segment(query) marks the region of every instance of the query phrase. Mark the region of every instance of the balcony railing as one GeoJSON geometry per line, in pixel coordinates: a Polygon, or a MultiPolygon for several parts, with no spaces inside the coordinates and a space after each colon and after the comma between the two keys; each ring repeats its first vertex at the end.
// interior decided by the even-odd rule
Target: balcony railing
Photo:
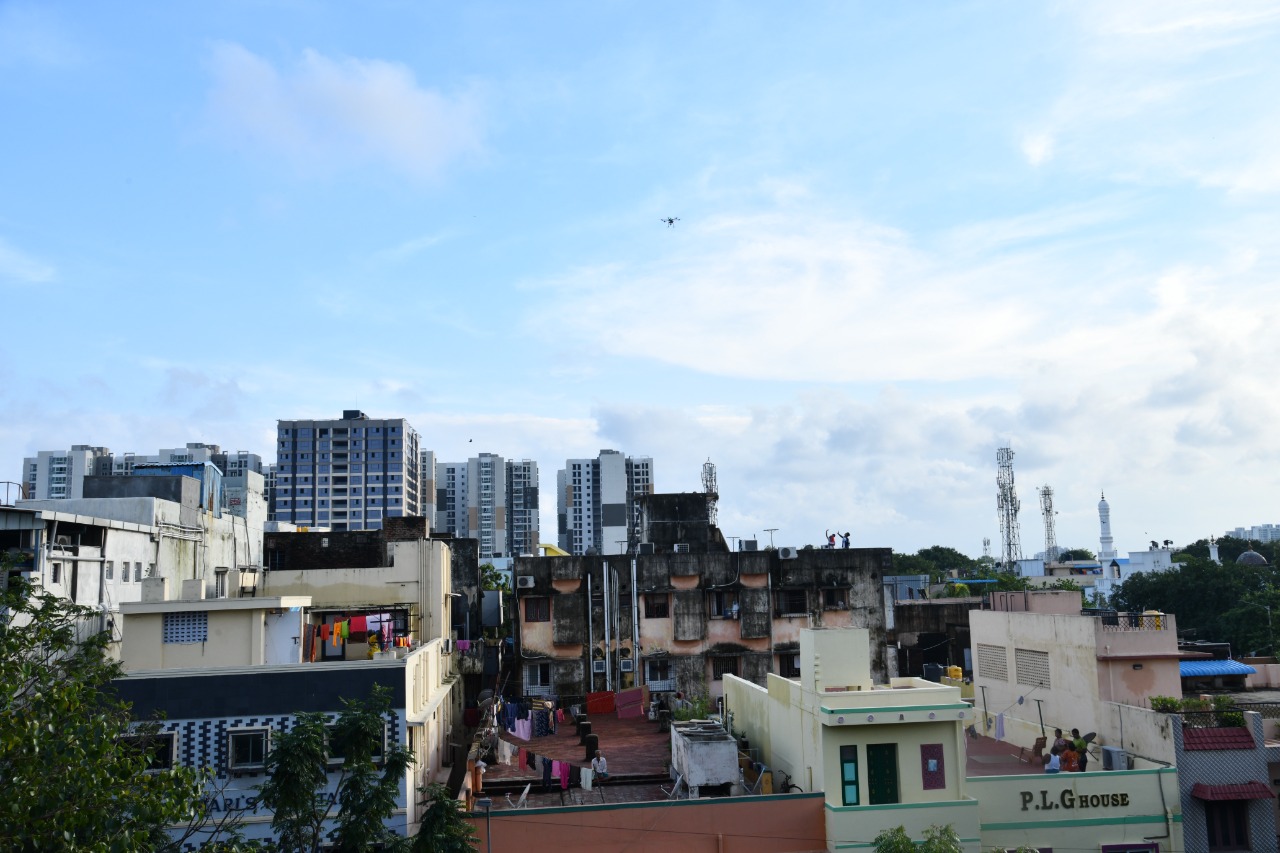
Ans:
{"type": "Polygon", "coordinates": [[[651,692],[673,692],[676,688],[676,682],[673,677],[672,679],[648,679],[647,684],[651,692]]]}
{"type": "Polygon", "coordinates": [[[1170,617],[1165,614],[1144,614],[1138,613],[1094,612],[1088,614],[1099,620],[1103,631],[1110,632],[1145,631],[1160,631],[1169,629],[1170,617]]]}

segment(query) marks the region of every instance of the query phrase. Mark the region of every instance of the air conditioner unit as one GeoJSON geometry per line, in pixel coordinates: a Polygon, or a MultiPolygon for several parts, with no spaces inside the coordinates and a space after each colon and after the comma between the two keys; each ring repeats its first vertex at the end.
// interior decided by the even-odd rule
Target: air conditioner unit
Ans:
{"type": "Polygon", "coordinates": [[[517,588],[533,588],[535,584],[535,578],[532,576],[517,576],[517,588]]]}
{"type": "Polygon", "coordinates": [[[641,555],[654,555],[654,543],[647,542],[643,542],[638,544],[638,553],[641,555]]]}
{"type": "Polygon", "coordinates": [[[681,544],[673,544],[673,553],[690,553],[690,548],[689,544],[679,543],[681,544]]]}
{"type": "Polygon", "coordinates": [[[786,560],[790,560],[797,559],[798,555],[798,551],[795,547],[785,546],[778,549],[778,553],[779,559],[786,560]]]}
{"type": "Polygon", "coordinates": [[[1128,769],[1128,759],[1126,751],[1120,747],[1102,746],[1103,770],[1111,771],[1128,769]]]}
{"type": "Polygon", "coordinates": [[[630,659],[622,659],[620,662],[620,672],[634,672],[634,661],[630,659]]]}
{"type": "Polygon", "coordinates": [[[752,539],[742,539],[740,542],[740,551],[745,551],[754,552],[759,550],[758,545],[758,540],[752,539]]]}
{"type": "Polygon", "coordinates": [[[605,674],[607,671],[607,662],[604,660],[594,660],[592,663],[592,672],[596,674],[605,674]]]}
{"type": "Polygon", "coordinates": [[[452,638],[443,638],[442,643],[442,654],[447,655],[452,655],[454,648],[454,642],[452,638]]]}

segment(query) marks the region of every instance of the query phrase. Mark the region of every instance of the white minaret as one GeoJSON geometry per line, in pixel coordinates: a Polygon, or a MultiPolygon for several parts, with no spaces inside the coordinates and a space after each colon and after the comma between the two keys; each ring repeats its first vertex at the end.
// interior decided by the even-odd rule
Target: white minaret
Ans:
{"type": "Polygon", "coordinates": [[[1216,538],[1210,536],[1209,543],[1209,552],[1210,560],[1217,565],[1221,565],[1218,546],[1216,538]]]}
{"type": "Polygon", "coordinates": [[[1110,525],[1110,516],[1109,505],[1105,498],[1105,493],[1102,493],[1098,508],[1100,523],[1100,549],[1098,555],[1099,562],[1103,562],[1114,559],[1118,556],[1114,548],[1110,525]]]}

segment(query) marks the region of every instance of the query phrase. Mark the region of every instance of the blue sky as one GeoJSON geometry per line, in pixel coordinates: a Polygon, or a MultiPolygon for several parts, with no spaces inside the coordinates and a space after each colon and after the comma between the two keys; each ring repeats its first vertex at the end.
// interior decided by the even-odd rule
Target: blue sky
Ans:
{"type": "Polygon", "coordinates": [[[907,550],[944,543],[976,556],[996,529],[995,449],[1013,446],[1026,551],[1043,547],[1035,486],[1054,486],[1059,544],[1097,548],[1097,494],[1107,491],[1118,547],[1139,550],[1150,539],[1194,540],[1236,526],[1280,521],[1276,500],[1280,292],[1277,288],[1280,178],[1280,8],[1273,3],[508,3],[332,3],[80,4],[0,2],[0,301],[8,332],[0,338],[0,457],[15,480],[24,454],[83,442],[143,453],[198,440],[270,454],[276,418],[337,416],[345,407],[410,420],[443,461],[485,450],[541,464],[544,541],[554,533],[554,470],[607,446],[654,458],[658,491],[696,490],[703,460],[718,463],[724,533],[802,546],[832,528],[853,530],[855,543],[907,550]]]}

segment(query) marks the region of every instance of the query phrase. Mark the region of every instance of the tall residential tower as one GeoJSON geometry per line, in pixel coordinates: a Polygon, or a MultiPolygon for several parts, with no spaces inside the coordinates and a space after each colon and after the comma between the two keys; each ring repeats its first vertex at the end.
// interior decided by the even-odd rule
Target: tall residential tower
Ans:
{"type": "Polygon", "coordinates": [[[538,470],[536,462],[529,460],[513,461],[491,453],[482,453],[464,463],[437,463],[435,467],[436,499],[436,528],[460,538],[475,538],[479,543],[480,559],[502,558],[534,553],[538,540],[538,470]]]}
{"type": "Polygon", "coordinates": [[[620,451],[605,449],[594,459],[570,459],[557,476],[558,520],[558,546],[578,556],[590,552],[601,554],[627,553],[633,543],[637,542],[638,512],[635,497],[654,493],[652,458],[646,457],[626,457],[620,451]]]}
{"type": "Polygon", "coordinates": [[[299,525],[328,527],[336,531],[381,529],[384,517],[416,516],[421,514],[419,435],[405,419],[372,419],[359,410],[345,410],[341,419],[323,420],[282,420],[278,422],[275,502],[271,520],[299,525]]]}

